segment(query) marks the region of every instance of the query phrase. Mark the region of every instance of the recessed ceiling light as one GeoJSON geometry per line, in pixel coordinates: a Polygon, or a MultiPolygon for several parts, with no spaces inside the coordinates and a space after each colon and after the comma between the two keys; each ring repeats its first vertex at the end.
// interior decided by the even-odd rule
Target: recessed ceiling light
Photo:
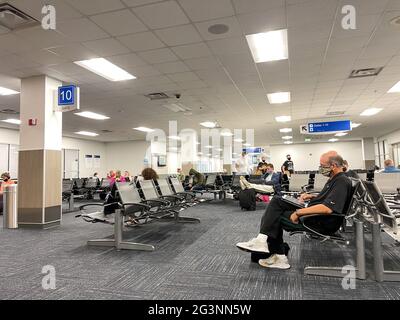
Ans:
{"type": "Polygon", "coordinates": [[[216,126],[216,122],[206,121],[199,124],[202,126],[208,128],[215,128],[216,126]]]}
{"type": "Polygon", "coordinates": [[[361,123],[353,123],[352,121],[351,125],[352,129],[356,128],[362,125],[361,123]]]}
{"type": "Polygon", "coordinates": [[[196,145],[200,145],[201,143],[200,142],[196,142],[196,145]]]}
{"type": "Polygon", "coordinates": [[[208,157],[212,156],[212,154],[207,154],[208,157]]]}
{"type": "Polygon", "coordinates": [[[333,138],[332,138],[327,141],[331,142],[335,142],[339,141],[339,139],[333,138]]]}
{"type": "Polygon", "coordinates": [[[176,147],[169,147],[169,150],[173,151],[177,151],[179,149],[176,147]]]}
{"type": "Polygon", "coordinates": [[[5,122],[7,123],[19,125],[21,124],[21,120],[17,119],[5,119],[7,120],[2,120],[0,121],[5,122]]]}
{"type": "Polygon", "coordinates": [[[203,155],[203,153],[201,152],[199,152],[198,155],[203,155]]]}
{"type": "Polygon", "coordinates": [[[293,141],[285,141],[284,144],[293,144],[293,141]]]}
{"type": "Polygon", "coordinates": [[[84,117],[96,120],[106,120],[111,118],[106,116],[99,114],[93,112],[85,111],[83,112],[79,112],[74,114],[83,117],[84,117]]]}
{"type": "Polygon", "coordinates": [[[291,120],[291,116],[279,116],[274,119],[278,122],[290,122],[291,120]]]}
{"type": "Polygon", "coordinates": [[[218,148],[217,150],[216,148],[216,151],[221,152],[224,150],[222,148],[218,148]]]}
{"type": "Polygon", "coordinates": [[[241,143],[245,141],[243,139],[237,138],[239,139],[234,139],[234,143],[235,142],[241,143]]]}
{"type": "Polygon", "coordinates": [[[246,34],[246,38],[255,62],[257,63],[287,59],[288,59],[288,50],[287,29],[281,29],[283,30],[270,31],[270,32],[247,35],[246,34]]]}
{"type": "Polygon", "coordinates": [[[155,131],[156,130],[152,129],[145,127],[137,127],[132,129],[143,132],[148,132],[150,133],[155,131]]]}
{"type": "Polygon", "coordinates": [[[285,128],[278,130],[282,133],[288,133],[292,132],[292,128],[285,128]]]}
{"type": "Polygon", "coordinates": [[[177,141],[182,139],[178,136],[169,136],[168,138],[171,140],[177,140],[177,141]]]}
{"type": "Polygon", "coordinates": [[[243,146],[248,147],[252,146],[251,145],[250,143],[244,143],[243,146]]]}
{"type": "Polygon", "coordinates": [[[335,136],[340,137],[342,137],[348,135],[348,133],[346,132],[338,132],[340,133],[336,133],[335,136]]]}
{"type": "Polygon", "coordinates": [[[89,136],[93,137],[98,136],[98,134],[93,132],[83,131],[78,131],[80,132],[75,132],[75,134],[87,136],[89,136]]]}
{"type": "Polygon", "coordinates": [[[275,92],[277,93],[273,93],[267,94],[268,99],[270,104],[277,104],[286,103],[291,101],[291,96],[290,92],[275,92]]]}
{"type": "Polygon", "coordinates": [[[121,81],[135,79],[137,78],[126,71],[103,58],[95,58],[95,59],[76,61],[74,63],[90,71],[111,81],[121,81]]]}
{"type": "Polygon", "coordinates": [[[290,140],[293,139],[293,136],[283,136],[282,139],[286,140],[290,140]]]}
{"type": "Polygon", "coordinates": [[[310,138],[306,138],[305,141],[306,142],[311,142],[311,139],[310,138]]]}
{"type": "Polygon", "coordinates": [[[219,134],[222,136],[229,137],[235,135],[229,131],[223,131],[219,134]]]}
{"type": "Polygon", "coordinates": [[[212,149],[214,147],[210,145],[206,146],[205,147],[205,148],[210,149],[212,149]]]}
{"type": "Polygon", "coordinates": [[[400,81],[396,83],[388,92],[389,93],[399,93],[400,91],[400,81]]]}
{"type": "Polygon", "coordinates": [[[19,92],[14,90],[3,87],[0,87],[0,95],[4,96],[8,95],[12,95],[19,94],[19,92]]]}
{"type": "Polygon", "coordinates": [[[365,110],[359,115],[364,116],[371,116],[375,115],[383,110],[382,108],[370,108],[365,110]]]}

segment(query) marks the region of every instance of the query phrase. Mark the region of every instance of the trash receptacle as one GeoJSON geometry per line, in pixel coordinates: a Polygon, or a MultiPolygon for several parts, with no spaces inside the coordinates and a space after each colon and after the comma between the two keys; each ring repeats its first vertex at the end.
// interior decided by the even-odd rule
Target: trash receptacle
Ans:
{"type": "Polygon", "coordinates": [[[11,184],[13,185],[9,185],[5,186],[3,196],[3,228],[6,229],[14,229],[18,228],[17,215],[18,212],[17,207],[17,185],[15,184],[11,184]]]}

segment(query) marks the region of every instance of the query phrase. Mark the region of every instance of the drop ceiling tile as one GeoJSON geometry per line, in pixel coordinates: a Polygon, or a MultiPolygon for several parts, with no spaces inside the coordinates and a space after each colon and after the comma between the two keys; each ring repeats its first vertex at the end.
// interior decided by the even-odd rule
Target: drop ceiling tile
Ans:
{"type": "Polygon", "coordinates": [[[198,76],[195,73],[191,72],[185,72],[181,73],[169,74],[168,77],[169,78],[173,81],[175,82],[194,81],[198,81],[200,80],[198,76]]]}
{"type": "Polygon", "coordinates": [[[255,12],[266,11],[276,7],[281,7],[285,6],[285,0],[271,0],[267,1],[263,0],[233,0],[233,3],[237,14],[241,14],[255,12]]]}
{"type": "Polygon", "coordinates": [[[245,35],[266,32],[274,30],[283,29],[287,28],[287,25],[285,15],[285,11],[284,7],[278,7],[269,9],[271,10],[259,12],[247,14],[241,14],[237,16],[238,19],[243,31],[245,35]]]}
{"type": "Polygon", "coordinates": [[[31,44],[23,40],[25,39],[13,33],[9,33],[4,35],[0,35],[0,48],[6,52],[11,53],[21,53],[30,51],[32,48],[31,44]]]}
{"type": "Polygon", "coordinates": [[[221,19],[202,22],[195,24],[201,35],[204,40],[210,40],[240,36],[242,35],[242,31],[238,21],[236,17],[229,17],[221,19]],[[214,25],[218,25],[218,24],[227,26],[230,29],[226,33],[222,34],[213,34],[208,31],[209,27],[214,25]]]}
{"type": "Polygon", "coordinates": [[[212,69],[216,68],[220,66],[217,60],[213,57],[202,57],[204,58],[199,58],[189,59],[184,61],[186,65],[190,67],[193,70],[212,69]]]}
{"type": "Polygon", "coordinates": [[[158,64],[154,65],[154,67],[162,73],[169,74],[167,73],[172,73],[185,72],[190,71],[190,70],[186,64],[180,61],[175,61],[177,62],[170,62],[158,64]]]}
{"type": "Polygon", "coordinates": [[[175,61],[179,60],[177,56],[169,49],[167,48],[164,48],[160,49],[148,51],[138,53],[138,54],[142,59],[151,64],[155,64],[167,62],[175,61]]]}
{"type": "Polygon", "coordinates": [[[58,32],[50,30],[45,30],[40,26],[31,28],[23,29],[14,32],[19,36],[32,46],[30,47],[44,49],[49,47],[58,46],[72,41],[62,34],[58,32]]]}
{"type": "Polygon", "coordinates": [[[6,66],[10,68],[10,69],[14,69],[33,68],[40,67],[40,64],[29,59],[25,59],[27,58],[19,55],[13,54],[9,54],[11,55],[6,55],[1,58],[1,64],[6,66]]]}
{"type": "Polygon", "coordinates": [[[193,43],[199,42],[203,41],[199,35],[198,31],[190,24],[184,25],[175,27],[167,28],[154,31],[159,38],[165,43],[169,46],[176,46],[193,43]]]}
{"type": "Polygon", "coordinates": [[[295,27],[309,24],[313,24],[317,21],[333,21],[336,11],[337,4],[337,0],[309,0],[309,1],[302,3],[287,6],[287,15],[288,27],[295,27]]]}
{"type": "Polygon", "coordinates": [[[87,41],[110,37],[109,35],[101,29],[94,23],[87,18],[78,19],[70,20],[63,22],[57,24],[57,31],[58,31],[69,37],[74,41],[87,41]]]}
{"type": "Polygon", "coordinates": [[[163,0],[122,0],[127,6],[132,7],[145,5],[157,2],[165,1],[163,0]]]}
{"type": "Polygon", "coordinates": [[[79,75],[79,74],[88,72],[87,70],[73,63],[65,63],[67,64],[62,64],[49,67],[50,70],[53,70],[62,74],[69,76],[79,75]]]}
{"type": "Polygon", "coordinates": [[[156,76],[161,74],[157,69],[152,66],[148,65],[143,65],[145,66],[140,66],[130,67],[126,69],[126,70],[132,74],[137,77],[143,77],[156,76]]]}
{"type": "Polygon", "coordinates": [[[21,53],[21,57],[28,59],[32,59],[31,60],[40,64],[44,66],[67,63],[67,60],[53,53],[46,50],[38,50],[36,51],[32,51],[28,53],[22,54],[21,53]]]}
{"type": "Polygon", "coordinates": [[[114,36],[126,35],[128,34],[142,32],[147,30],[147,28],[130,10],[126,9],[124,10],[111,12],[98,15],[90,17],[92,21],[93,21],[111,35],[114,36]]]}
{"type": "Polygon", "coordinates": [[[174,47],[170,48],[182,59],[187,59],[205,57],[213,55],[207,46],[203,41],[202,43],[192,44],[174,47]]]}
{"type": "Polygon", "coordinates": [[[137,33],[116,38],[133,51],[143,51],[161,48],[166,46],[151,32],[145,32],[141,33],[137,33]]]}
{"type": "Polygon", "coordinates": [[[125,54],[131,51],[129,51],[129,50],[118,41],[113,38],[107,38],[109,39],[93,40],[95,41],[84,42],[83,45],[87,47],[91,50],[97,54],[101,56],[108,56],[125,54]]]}
{"type": "Polygon", "coordinates": [[[77,61],[98,58],[99,56],[90,50],[80,44],[68,44],[67,46],[63,46],[55,47],[47,49],[49,51],[55,53],[59,56],[70,61],[77,61]]]}
{"type": "Polygon", "coordinates": [[[182,10],[175,1],[166,1],[139,7],[133,8],[134,13],[148,26],[153,29],[157,29],[169,27],[183,24],[187,24],[190,22],[182,10]]]}
{"type": "Polygon", "coordinates": [[[246,41],[244,37],[237,37],[235,38],[229,38],[209,41],[207,42],[211,49],[214,54],[219,55],[230,54],[245,53],[250,51],[250,50],[246,41]]]}
{"type": "Polygon", "coordinates": [[[132,53],[129,54],[119,55],[118,55],[110,57],[107,59],[109,60],[115,64],[122,68],[126,68],[131,67],[147,65],[145,64],[147,63],[136,54],[132,53]]]}
{"type": "Polygon", "coordinates": [[[198,22],[199,21],[209,20],[223,17],[232,16],[235,14],[230,0],[217,0],[219,1],[211,0],[200,0],[202,1],[194,0],[179,0],[179,2],[192,21],[198,22]]]}
{"type": "Polygon", "coordinates": [[[97,1],[89,0],[64,0],[66,1],[70,4],[76,9],[86,15],[92,15],[104,12],[116,10],[125,8],[124,7],[124,6],[120,0],[95,0],[97,1]]]}

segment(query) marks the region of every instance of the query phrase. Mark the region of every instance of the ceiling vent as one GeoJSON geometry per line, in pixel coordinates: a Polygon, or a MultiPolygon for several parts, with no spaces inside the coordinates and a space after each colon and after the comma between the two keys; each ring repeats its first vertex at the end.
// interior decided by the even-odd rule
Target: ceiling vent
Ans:
{"type": "Polygon", "coordinates": [[[345,111],[330,111],[325,114],[328,116],[340,116],[345,114],[345,111]]]}
{"type": "Polygon", "coordinates": [[[177,113],[180,112],[188,112],[192,111],[192,109],[188,107],[187,107],[181,103],[169,103],[171,104],[166,104],[162,106],[172,111],[177,113]]]}
{"type": "Polygon", "coordinates": [[[161,92],[157,93],[152,93],[145,95],[147,97],[152,100],[158,100],[167,99],[171,98],[165,93],[161,92]]]}
{"type": "Polygon", "coordinates": [[[0,6],[0,26],[1,26],[11,31],[34,26],[40,23],[35,19],[29,15],[23,12],[11,5],[7,3],[2,3],[0,6]]]}
{"type": "Polygon", "coordinates": [[[19,112],[15,110],[11,109],[2,109],[1,111],[0,109],[0,113],[4,114],[8,114],[19,115],[19,112]]]}
{"type": "Polygon", "coordinates": [[[208,32],[212,34],[218,35],[227,33],[229,31],[229,27],[227,25],[223,24],[214,24],[216,25],[212,25],[208,28],[208,32]]]}
{"type": "Polygon", "coordinates": [[[101,132],[107,134],[108,133],[112,133],[113,131],[105,129],[103,130],[101,130],[101,132]]]}
{"type": "Polygon", "coordinates": [[[349,78],[359,78],[363,77],[376,76],[382,71],[383,67],[379,67],[377,68],[369,68],[363,69],[353,70],[350,75],[349,78]]]}

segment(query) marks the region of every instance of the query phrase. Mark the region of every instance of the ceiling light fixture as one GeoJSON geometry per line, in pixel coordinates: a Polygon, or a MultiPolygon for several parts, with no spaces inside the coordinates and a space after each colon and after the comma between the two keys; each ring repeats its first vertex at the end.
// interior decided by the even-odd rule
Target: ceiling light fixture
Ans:
{"type": "Polygon", "coordinates": [[[293,144],[293,141],[285,141],[284,144],[293,144]]]}
{"type": "Polygon", "coordinates": [[[145,127],[137,127],[132,129],[143,132],[147,132],[150,133],[155,131],[156,130],[152,129],[145,127]]]}
{"type": "Polygon", "coordinates": [[[178,136],[169,136],[168,138],[171,140],[175,140],[178,141],[182,139],[178,136]]]}
{"type": "Polygon", "coordinates": [[[270,104],[276,104],[287,103],[291,101],[291,96],[290,92],[275,92],[277,93],[273,93],[267,94],[268,99],[270,104]]]}
{"type": "Polygon", "coordinates": [[[98,134],[93,132],[83,131],[78,131],[80,132],[75,132],[75,134],[87,136],[89,136],[93,137],[98,136],[98,134]]]}
{"type": "Polygon", "coordinates": [[[370,108],[365,110],[359,115],[364,116],[372,116],[377,114],[383,110],[382,108],[370,108]]]}
{"type": "Polygon", "coordinates": [[[305,141],[306,142],[311,142],[311,139],[310,138],[306,138],[305,141]]]}
{"type": "Polygon", "coordinates": [[[283,136],[282,139],[286,140],[290,140],[293,139],[293,136],[283,136]]]}
{"type": "Polygon", "coordinates": [[[215,128],[217,126],[216,122],[208,121],[206,121],[199,124],[202,126],[208,128],[215,128]]]}
{"type": "Polygon", "coordinates": [[[328,140],[330,142],[335,142],[339,141],[339,139],[333,138],[328,140]]]}
{"type": "Polygon", "coordinates": [[[248,147],[253,146],[249,143],[244,143],[243,146],[248,147]]]}
{"type": "Polygon", "coordinates": [[[137,78],[126,71],[103,58],[96,58],[94,59],[85,60],[79,61],[75,61],[74,63],[90,71],[111,81],[121,81],[135,79],[137,78]]]}
{"type": "Polygon", "coordinates": [[[274,119],[278,122],[290,122],[291,120],[291,116],[279,116],[274,119]]]}
{"type": "Polygon", "coordinates": [[[292,128],[285,128],[278,130],[282,133],[288,133],[292,132],[292,128]]]}
{"type": "Polygon", "coordinates": [[[352,121],[351,125],[352,129],[357,128],[363,124],[359,123],[353,123],[352,121]]]}
{"type": "Polygon", "coordinates": [[[340,137],[342,137],[348,135],[348,133],[346,132],[338,132],[340,133],[336,133],[335,136],[340,137]]]}
{"type": "Polygon", "coordinates": [[[239,138],[235,139],[234,138],[234,142],[236,142],[240,143],[244,142],[244,140],[239,138]]]}
{"type": "Polygon", "coordinates": [[[255,63],[259,63],[264,62],[288,59],[288,48],[287,29],[281,29],[283,30],[270,31],[270,32],[247,35],[246,36],[247,41],[251,51],[255,63]]]}
{"type": "Polygon", "coordinates": [[[396,83],[388,92],[389,93],[399,93],[400,91],[400,81],[396,83]]]}
{"type": "Polygon", "coordinates": [[[12,95],[19,94],[20,92],[10,89],[4,87],[0,87],[0,94],[1,96],[12,95]]]}
{"type": "Polygon", "coordinates": [[[111,118],[100,114],[99,114],[92,112],[86,111],[82,111],[84,112],[79,112],[74,114],[76,115],[87,118],[97,120],[106,120],[111,118]]]}
{"type": "Polygon", "coordinates": [[[219,134],[222,136],[226,137],[230,137],[234,135],[234,134],[229,131],[223,131],[219,134]]]}
{"type": "Polygon", "coordinates": [[[19,125],[21,124],[21,120],[17,119],[5,119],[7,120],[2,120],[0,121],[5,122],[11,124],[19,125]]]}

